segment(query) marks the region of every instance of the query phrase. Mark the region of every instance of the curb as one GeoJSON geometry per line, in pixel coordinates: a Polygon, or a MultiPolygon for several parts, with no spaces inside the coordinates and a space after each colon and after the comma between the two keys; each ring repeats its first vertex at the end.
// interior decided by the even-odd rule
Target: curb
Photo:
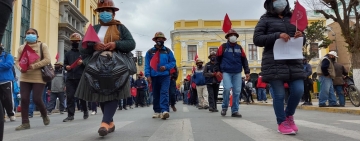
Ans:
{"type": "MultiPolygon", "coordinates": [[[[360,108],[358,109],[344,109],[341,107],[323,107],[307,106],[297,106],[297,109],[307,110],[318,111],[332,113],[341,113],[345,114],[360,115],[360,108]]],[[[254,103],[254,104],[251,105],[269,106],[273,106],[273,104],[254,103]]]]}

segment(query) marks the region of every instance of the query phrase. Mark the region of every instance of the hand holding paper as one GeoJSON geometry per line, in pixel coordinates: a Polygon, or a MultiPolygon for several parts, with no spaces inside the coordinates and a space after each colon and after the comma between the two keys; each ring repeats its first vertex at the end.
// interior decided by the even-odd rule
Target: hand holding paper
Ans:
{"type": "Polygon", "coordinates": [[[101,42],[96,32],[91,24],[90,24],[86,32],[83,40],[82,45],[83,48],[87,48],[87,43],[90,42],[94,42],[96,43],[101,42]]]}
{"type": "Polygon", "coordinates": [[[302,51],[303,43],[303,37],[296,38],[292,37],[291,38],[290,40],[286,42],[282,39],[277,39],[275,42],[273,50],[274,56],[274,60],[283,60],[298,59],[302,59],[303,57],[302,51]]]}

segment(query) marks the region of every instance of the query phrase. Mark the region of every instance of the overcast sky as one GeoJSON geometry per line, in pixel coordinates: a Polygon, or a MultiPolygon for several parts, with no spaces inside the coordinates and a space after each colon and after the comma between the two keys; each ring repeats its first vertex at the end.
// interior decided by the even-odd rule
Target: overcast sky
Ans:
{"type": "MultiPolygon", "coordinates": [[[[152,40],[154,34],[158,31],[162,31],[168,39],[164,44],[171,49],[170,31],[174,29],[173,23],[177,20],[195,20],[199,19],[208,20],[223,20],[227,12],[231,20],[242,19],[258,19],[265,11],[263,7],[264,0],[192,0],[113,0],[115,4],[121,10],[116,13],[116,19],[121,21],[130,31],[136,42],[136,50],[140,50],[144,53],[155,44],[152,40]]],[[[289,0],[292,6],[294,0],[289,0]]]]}

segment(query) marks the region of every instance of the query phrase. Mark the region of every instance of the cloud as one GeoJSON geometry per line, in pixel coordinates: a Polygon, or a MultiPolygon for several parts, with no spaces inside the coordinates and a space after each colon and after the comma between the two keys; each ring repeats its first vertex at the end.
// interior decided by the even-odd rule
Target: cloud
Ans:
{"type": "MultiPolygon", "coordinates": [[[[116,14],[116,19],[121,21],[131,32],[136,42],[136,51],[143,51],[143,54],[155,44],[152,40],[155,33],[159,31],[162,31],[168,39],[165,43],[166,46],[171,47],[170,32],[174,27],[174,21],[181,20],[195,20],[199,19],[208,20],[222,20],[227,12],[230,18],[231,19],[258,19],[265,12],[263,5],[264,0],[229,0],[225,1],[219,0],[130,0],[114,0],[116,6],[121,9],[116,14]]],[[[288,0],[292,3],[293,3],[293,0],[288,0]]]]}

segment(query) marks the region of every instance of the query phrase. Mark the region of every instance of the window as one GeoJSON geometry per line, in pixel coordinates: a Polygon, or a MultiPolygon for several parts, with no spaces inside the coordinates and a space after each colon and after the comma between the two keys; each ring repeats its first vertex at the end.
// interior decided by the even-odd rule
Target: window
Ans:
{"type": "Polygon", "coordinates": [[[218,48],[216,47],[210,47],[209,50],[209,56],[213,50],[214,51],[217,52],[218,48]]]}
{"type": "Polygon", "coordinates": [[[79,2],[80,4],[79,0],[75,0],[75,5],[78,9],[79,7],[79,2]]]}
{"type": "Polygon", "coordinates": [[[248,59],[251,60],[257,60],[257,54],[258,56],[257,51],[257,46],[256,46],[253,44],[249,44],[248,47],[248,59]]]}
{"type": "Polygon", "coordinates": [[[30,28],[30,23],[31,7],[31,0],[22,0],[21,18],[21,22],[20,37],[20,44],[23,44],[25,41],[25,36],[26,36],[25,34],[26,30],[30,28]]]}
{"type": "Polygon", "coordinates": [[[6,52],[11,52],[11,39],[12,33],[11,35],[12,31],[12,20],[13,14],[11,14],[6,27],[3,38],[1,43],[2,43],[4,48],[6,52]]]}
{"type": "Polygon", "coordinates": [[[96,17],[94,13],[92,18],[93,20],[93,24],[91,25],[96,25],[96,17]]]}
{"type": "Polygon", "coordinates": [[[195,57],[197,53],[197,45],[188,45],[188,61],[194,60],[195,57]]]}

